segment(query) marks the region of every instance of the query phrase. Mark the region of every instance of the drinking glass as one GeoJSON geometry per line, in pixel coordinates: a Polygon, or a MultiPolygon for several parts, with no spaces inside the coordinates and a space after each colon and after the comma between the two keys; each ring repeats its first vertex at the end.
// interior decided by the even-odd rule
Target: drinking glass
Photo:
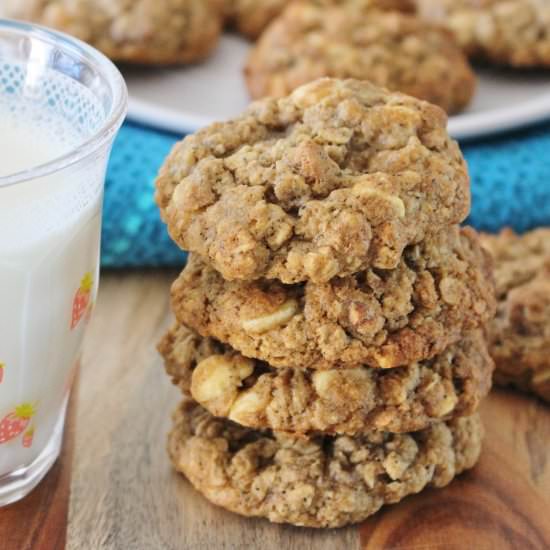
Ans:
{"type": "Polygon", "coordinates": [[[126,114],[127,92],[123,79],[116,67],[99,52],[75,39],[37,26],[0,19],[0,506],[19,500],[35,487],[53,464],[60,452],[67,403],[83,340],[96,298],[98,284],[101,214],[106,165],[112,144],[126,114]]]}

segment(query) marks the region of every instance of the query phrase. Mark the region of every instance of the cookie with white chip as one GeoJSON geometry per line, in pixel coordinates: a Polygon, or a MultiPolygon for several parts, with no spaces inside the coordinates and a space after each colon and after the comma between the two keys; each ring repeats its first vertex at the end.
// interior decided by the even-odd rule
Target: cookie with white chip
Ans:
{"type": "Polygon", "coordinates": [[[191,254],[187,265],[172,287],[172,308],[178,320],[206,337],[212,337],[230,345],[245,355],[265,361],[272,366],[316,369],[345,368],[366,365],[376,368],[392,368],[431,358],[462,338],[463,332],[474,330],[491,320],[496,310],[491,259],[481,246],[474,229],[454,227],[434,235],[429,235],[420,243],[406,247],[396,268],[389,270],[370,268],[345,277],[337,277],[325,283],[307,282],[303,284],[285,285],[275,280],[227,281],[197,255],[191,254]]]}
{"type": "Polygon", "coordinates": [[[352,369],[320,370],[286,368],[274,369],[264,362],[244,357],[230,347],[212,339],[204,338],[182,325],[175,325],[159,343],[159,351],[164,358],[167,372],[186,395],[190,396],[215,416],[227,418],[241,425],[258,430],[268,429],[300,435],[316,433],[358,435],[375,429],[400,433],[421,430],[436,422],[473,414],[490,389],[493,363],[488,354],[486,343],[481,332],[466,334],[462,340],[432,359],[391,370],[385,370],[360,367],[352,369]]]}

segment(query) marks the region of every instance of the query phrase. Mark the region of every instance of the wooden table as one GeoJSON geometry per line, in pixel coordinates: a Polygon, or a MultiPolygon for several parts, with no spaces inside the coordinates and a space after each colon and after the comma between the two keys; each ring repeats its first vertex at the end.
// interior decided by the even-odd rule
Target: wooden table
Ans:
{"type": "Polygon", "coordinates": [[[441,491],[426,491],[380,513],[360,526],[332,531],[316,531],[273,525],[261,520],[247,520],[214,507],[195,492],[185,480],[171,471],[165,453],[165,439],[171,411],[178,401],[178,394],[165,376],[154,346],[171,320],[168,304],[168,288],[176,272],[104,274],[99,301],[86,345],[64,456],[37,491],[19,504],[0,510],[0,550],[60,550],[65,546],[71,550],[200,550],[207,549],[316,550],[397,549],[401,550],[456,549],[550,549],[550,407],[512,392],[495,391],[482,408],[488,435],[480,465],[441,491]]]}

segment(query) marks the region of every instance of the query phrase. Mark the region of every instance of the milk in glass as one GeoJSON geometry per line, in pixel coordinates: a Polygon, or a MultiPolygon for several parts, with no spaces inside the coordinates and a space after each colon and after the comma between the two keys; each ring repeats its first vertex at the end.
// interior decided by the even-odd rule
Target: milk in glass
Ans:
{"type": "MultiPolygon", "coordinates": [[[[77,170],[59,172],[8,187],[0,187],[0,476],[33,462],[62,427],[66,402],[77,362],[84,331],[92,310],[97,291],[102,176],[95,172],[103,169],[92,157],[77,170]]],[[[62,157],[84,140],[61,116],[53,124],[36,124],[41,115],[30,107],[13,109],[9,102],[0,102],[0,177],[32,168],[62,157]]]]}

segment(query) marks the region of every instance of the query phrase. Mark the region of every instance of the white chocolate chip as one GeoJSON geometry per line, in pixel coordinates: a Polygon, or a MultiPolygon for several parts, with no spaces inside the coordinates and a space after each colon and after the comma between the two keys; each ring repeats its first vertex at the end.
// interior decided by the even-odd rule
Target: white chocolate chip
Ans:
{"type": "Polygon", "coordinates": [[[241,356],[231,357],[220,355],[214,355],[202,361],[193,372],[191,387],[191,392],[193,397],[212,412],[218,414],[227,414],[237,395],[243,380],[253,373],[253,361],[241,356]]]}
{"type": "Polygon", "coordinates": [[[256,392],[252,390],[248,390],[239,395],[238,397],[234,402],[229,412],[228,417],[231,420],[244,425],[247,425],[246,419],[247,415],[253,415],[265,409],[266,405],[266,399],[256,392]]]}
{"type": "Polygon", "coordinates": [[[253,319],[244,320],[240,323],[245,331],[253,333],[263,333],[278,327],[288,322],[296,313],[298,309],[298,303],[293,299],[287,301],[276,311],[268,315],[253,319]]]}

